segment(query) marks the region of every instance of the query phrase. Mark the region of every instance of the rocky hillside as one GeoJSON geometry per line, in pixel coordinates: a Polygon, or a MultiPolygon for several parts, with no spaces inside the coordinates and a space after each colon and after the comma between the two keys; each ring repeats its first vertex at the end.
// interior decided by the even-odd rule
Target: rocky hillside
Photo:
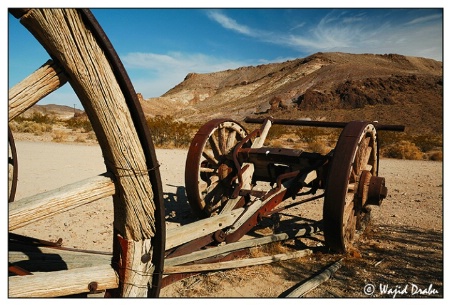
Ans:
{"type": "Polygon", "coordinates": [[[227,117],[240,120],[247,116],[272,116],[278,118],[309,118],[313,120],[343,121],[354,120],[374,120],[391,124],[405,124],[410,133],[442,133],[443,123],[443,73],[442,62],[429,59],[391,54],[384,55],[333,53],[318,53],[308,57],[280,63],[246,67],[236,69],[204,74],[191,73],[179,84],[158,98],[142,99],[142,104],[146,115],[169,115],[189,121],[203,122],[216,117],[227,117]]]}

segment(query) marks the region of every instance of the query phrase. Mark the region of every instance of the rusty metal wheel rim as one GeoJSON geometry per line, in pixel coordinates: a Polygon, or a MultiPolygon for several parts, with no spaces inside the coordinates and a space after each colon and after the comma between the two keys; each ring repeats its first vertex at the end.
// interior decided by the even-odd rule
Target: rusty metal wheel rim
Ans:
{"type": "Polygon", "coordinates": [[[377,139],[375,127],[371,124],[366,122],[351,122],[345,127],[340,136],[334,152],[333,159],[328,178],[325,193],[323,216],[325,241],[327,247],[334,251],[343,253],[348,251],[356,239],[356,235],[361,227],[361,222],[369,215],[369,211],[362,207],[356,195],[359,181],[364,171],[370,172],[371,176],[377,176],[378,170],[378,152],[377,139]]]}
{"type": "Polygon", "coordinates": [[[17,186],[18,176],[18,166],[17,153],[14,138],[12,133],[10,129],[8,127],[8,142],[9,146],[8,167],[9,165],[8,174],[8,187],[9,193],[8,202],[10,202],[14,201],[17,186]]]}
{"type": "Polygon", "coordinates": [[[232,161],[232,153],[233,149],[241,140],[247,136],[245,128],[235,121],[228,119],[217,119],[208,122],[200,128],[192,141],[187,155],[185,177],[186,192],[191,208],[196,215],[201,218],[208,217],[212,214],[219,211],[222,203],[226,201],[235,183],[236,170],[232,161]]]}

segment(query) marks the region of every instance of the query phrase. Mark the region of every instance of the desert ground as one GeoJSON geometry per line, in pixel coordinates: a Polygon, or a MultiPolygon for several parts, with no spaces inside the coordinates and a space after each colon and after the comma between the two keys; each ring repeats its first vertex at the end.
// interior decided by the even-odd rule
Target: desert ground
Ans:
{"type": "MultiPolygon", "coordinates": [[[[358,251],[344,256],[317,251],[308,257],[273,264],[222,271],[199,275],[180,281],[163,288],[160,296],[165,298],[186,297],[192,298],[205,297],[269,298],[286,296],[291,290],[342,257],[342,266],[330,279],[304,296],[308,298],[325,298],[332,297],[359,298],[366,297],[379,298],[406,297],[442,298],[444,294],[443,277],[443,162],[381,159],[379,175],[385,177],[389,195],[381,206],[373,209],[372,221],[357,245],[358,251]]],[[[105,169],[100,149],[97,145],[78,143],[61,143],[29,141],[16,139],[18,158],[19,176],[16,200],[103,173],[105,169]]],[[[63,246],[94,250],[111,251],[112,229],[112,200],[105,199],[72,210],[19,229],[14,232],[52,241],[63,238],[63,246]]],[[[185,197],[184,180],[184,169],[187,150],[173,149],[157,149],[156,153],[160,164],[166,210],[166,219],[168,228],[195,221],[185,197]]],[[[281,214],[281,226],[295,226],[302,222],[321,220],[322,201],[318,200],[286,211],[281,214]]],[[[320,248],[324,237],[319,234],[290,244],[286,243],[282,247],[292,249],[308,247],[320,248]]],[[[268,231],[271,227],[269,223],[257,229],[268,231]]]]}

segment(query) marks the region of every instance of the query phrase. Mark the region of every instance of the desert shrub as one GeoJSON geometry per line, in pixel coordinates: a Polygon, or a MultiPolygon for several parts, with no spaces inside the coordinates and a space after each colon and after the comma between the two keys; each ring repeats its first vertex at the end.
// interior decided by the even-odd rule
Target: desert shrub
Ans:
{"type": "Polygon", "coordinates": [[[52,141],[57,142],[62,142],[66,140],[67,138],[67,133],[61,130],[55,130],[53,134],[52,135],[52,141]]]}
{"type": "Polygon", "coordinates": [[[49,132],[52,131],[52,125],[56,122],[56,118],[54,116],[47,114],[43,114],[39,112],[34,112],[29,116],[24,116],[22,115],[15,118],[9,125],[12,131],[14,132],[31,133],[37,135],[41,135],[45,132],[49,132]]]}
{"type": "Polygon", "coordinates": [[[93,130],[92,126],[90,122],[86,116],[79,116],[77,117],[73,117],[65,121],[66,126],[69,128],[70,128],[75,131],[76,130],[82,130],[85,132],[89,132],[93,130]]]}
{"type": "MultiPolygon", "coordinates": [[[[266,139],[270,141],[271,140],[273,140],[281,138],[281,137],[289,132],[285,126],[281,125],[272,125],[270,129],[266,139]]],[[[249,132],[251,131],[249,130],[248,130],[249,132]]]]}
{"type": "Polygon", "coordinates": [[[308,145],[309,151],[318,153],[323,154],[325,154],[329,152],[330,150],[325,144],[324,146],[324,141],[315,141],[308,143],[308,145]]]}
{"type": "Polygon", "coordinates": [[[155,117],[146,119],[147,124],[151,132],[152,139],[156,146],[161,147],[188,147],[190,143],[195,132],[195,127],[191,124],[185,122],[174,120],[173,116],[157,116],[155,117]]]}
{"type": "Polygon", "coordinates": [[[440,136],[425,134],[427,135],[418,135],[414,136],[412,141],[420,148],[422,152],[424,152],[431,151],[435,149],[443,146],[443,143],[442,136],[440,136]]]}
{"type": "Polygon", "coordinates": [[[74,139],[74,142],[83,143],[87,142],[86,141],[86,138],[80,135],[78,136],[74,139]]]}
{"type": "Polygon", "coordinates": [[[441,151],[432,151],[427,154],[428,155],[428,159],[432,161],[442,161],[443,159],[443,152],[441,151]]]}
{"type": "Polygon", "coordinates": [[[41,135],[45,132],[49,132],[52,131],[52,125],[44,123],[37,123],[33,121],[22,121],[18,120],[20,121],[14,121],[11,123],[9,125],[13,133],[14,132],[27,133],[31,133],[37,135],[41,135]]]}
{"type": "Polygon", "coordinates": [[[378,141],[380,146],[383,147],[387,147],[394,144],[398,143],[403,140],[403,141],[407,141],[411,142],[412,139],[402,132],[397,132],[389,131],[381,130],[383,131],[378,131],[377,136],[378,134],[378,141]]]}
{"type": "Polygon", "coordinates": [[[422,160],[424,156],[423,152],[413,143],[408,141],[402,140],[397,143],[391,144],[384,147],[381,151],[381,155],[385,157],[400,159],[417,160],[422,160]]]}
{"type": "Polygon", "coordinates": [[[86,140],[97,140],[95,133],[92,131],[91,131],[87,133],[86,140]]]}
{"type": "Polygon", "coordinates": [[[41,124],[49,124],[49,125],[53,124],[58,121],[55,115],[45,113],[45,114],[38,112],[34,111],[28,116],[21,115],[15,118],[14,119],[15,122],[20,122],[18,123],[25,122],[33,122],[41,124]]]}
{"type": "Polygon", "coordinates": [[[301,128],[296,129],[296,134],[300,139],[300,141],[304,142],[309,144],[317,141],[319,137],[323,136],[323,132],[324,131],[319,128],[305,127],[301,128]]]}

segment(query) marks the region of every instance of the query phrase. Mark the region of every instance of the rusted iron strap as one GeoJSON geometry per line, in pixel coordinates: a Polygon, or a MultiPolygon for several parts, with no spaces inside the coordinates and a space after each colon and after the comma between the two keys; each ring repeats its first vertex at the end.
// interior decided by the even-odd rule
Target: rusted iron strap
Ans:
{"type": "Polygon", "coordinates": [[[193,240],[176,248],[175,250],[168,254],[165,258],[171,258],[183,255],[194,252],[195,251],[201,249],[201,248],[214,242],[214,233],[212,233],[207,235],[193,240]]]}
{"type": "Polygon", "coordinates": [[[265,217],[270,216],[274,214],[290,208],[298,205],[319,199],[325,196],[325,194],[322,194],[306,199],[295,202],[286,206],[275,209],[269,212],[264,214],[265,217]]]}
{"type": "MultiPolygon", "coordinates": [[[[277,119],[272,119],[272,124],[288,125],[293,126],[303,126],[316,127],[339,128],[344,128],[349,122],[337,122],[317,121],[299,120],[277,119]]],[[[376,122],[368,122],[375,126],[377,130],[400,131],[404,131],[405,127],[404,125],[390,125],[380,124],[376,122]]],[[[253,118],[247,117],[243,120],[247,123],[253,123],[260,124],[266,120],[262,118],[253,118]]]]}
{"type": "Polygon", "coordinates": [[[8,272],[21,276],[30,275],[32,275],[32,273],[18,266],[13,265],[9,265],[8,268],[8,272]]]}

